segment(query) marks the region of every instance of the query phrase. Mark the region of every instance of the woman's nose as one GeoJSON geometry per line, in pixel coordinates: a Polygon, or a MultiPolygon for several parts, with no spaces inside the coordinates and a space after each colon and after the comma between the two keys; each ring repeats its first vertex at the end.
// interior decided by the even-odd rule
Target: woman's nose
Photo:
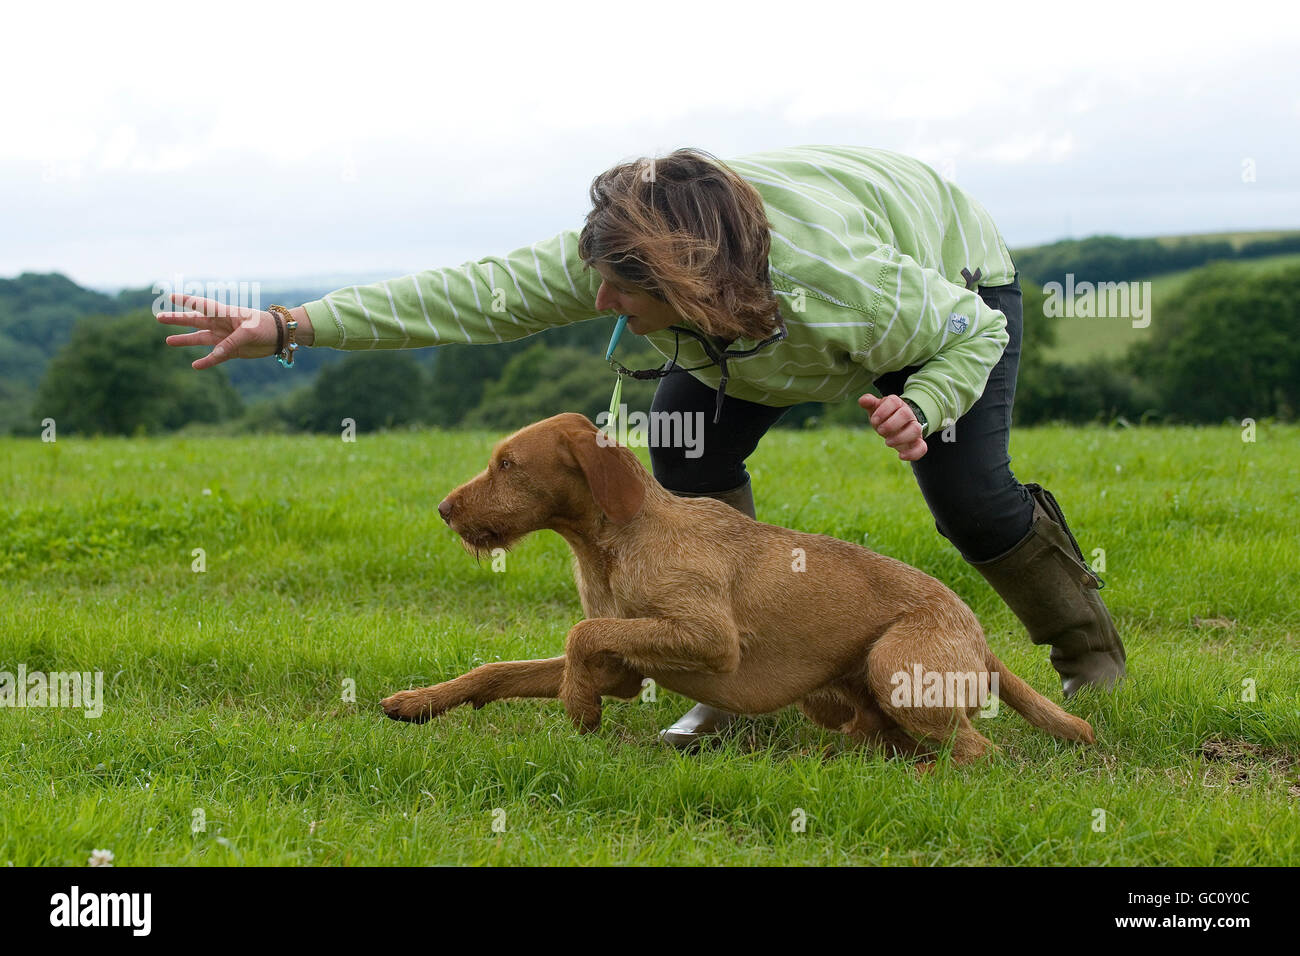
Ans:
{"type": "Polygon", "coordinates": [[[597,298],[595,304],[597,311],[603,311],[611,309],[616,310],[619,308],[617,301],[617,295],[611,291],[606,283],[602,283],[598,290],[597,298]]]}

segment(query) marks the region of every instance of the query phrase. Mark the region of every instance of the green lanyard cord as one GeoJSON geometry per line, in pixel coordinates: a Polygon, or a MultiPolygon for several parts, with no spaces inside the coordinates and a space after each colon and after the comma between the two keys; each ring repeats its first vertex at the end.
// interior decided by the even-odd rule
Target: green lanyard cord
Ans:
{"type": "MultiPolygon", "coordinates": [[[[612,395],[606,427],[611,435],[615,433],[617,416],[622,394],[623,375],[616,375],[616,382],[612,395]]],[[[618,318],[608,347],[606,357],[607,362],[611,359],[627,326],[628,318],[627,314],[620,314],[618,318]]]]}

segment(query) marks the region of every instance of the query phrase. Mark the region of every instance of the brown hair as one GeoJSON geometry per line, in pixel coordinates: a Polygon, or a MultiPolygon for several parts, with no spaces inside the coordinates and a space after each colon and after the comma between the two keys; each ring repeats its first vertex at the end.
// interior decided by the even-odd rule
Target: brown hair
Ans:
{"type": "Polygon", "coordinates": [[[617,276],[670,304],[682,316],[708,333],[730,340],[738,337],[765,338],[778,328],[779,308],[769,277],[770,227],[760,195],[749,183],[704,150],[681,148],[662,158],[644,158],[620,164],[594,178],[590,190],[592,205],[579,239],[579,254],[588,266],[605,262],[617,276]]]}

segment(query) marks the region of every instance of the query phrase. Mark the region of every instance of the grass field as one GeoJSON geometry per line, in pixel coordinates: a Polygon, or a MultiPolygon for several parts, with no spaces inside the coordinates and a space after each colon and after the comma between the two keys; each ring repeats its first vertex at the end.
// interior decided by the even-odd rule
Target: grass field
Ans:
{"type": "MultiPolygon", "coordinates": [[[[1196,268],[1156,276],[1151,279],[1150,298],[1150,324],[1143,328],[1134,328],[1130,318],[1096,318],[1062,317],[1057,324],[1058,333],[1056,346],[1051,350],[1052,357],[1064,362],[1081,362],[1097,356],[1119,357],[1134,343],[1145,340],[1159,323],[1162,305],[1169,302],[1196,268]]],[[[1300,264],[1300,252],[1232,262],[1233,267],[1248,275],[1275,270],[1300,264]]]]}
{"type": "MultiPolygon", "coordinates": [[[[496,434],[363,434],[354,445],[322,437],[0,440],[0,670],[103,671],[107,703],[97,720],[68,709],[0,708],[0,864],[85,864],[93,849],[111,849],[117,865],[536,863],[723,864],[1300,864],[1300,681],[1296,474],[1300,469],[1300,429],[1261,423],[1255,444],[1233,429],[1024,429],[1013,437],[1017,474],[1054,490],[1086,550],[1106,549],[1105,594],[1128,646],[1131,678],[1116,696],[1082,695],[1068,707],[1094,723],[1097,747],[1068,746],[1035,731],[1007,708],[979,728],[1003,748],[985,762],[918,775],[907,763],[856,750],[792,712],[750,719],[722,748],[688,756],[661,748],[654,736],[688,705],[666,691],[654,702],[609,702],[599,734],[577,736],[556,702],[516,702],[455,711],[424,727],[385,720],[376,701],[394,690],[450,678],[485,660],[555,655],[580,612],[563,540],[543,532],[511,551],[503,574],[467,556],[435,513],[443,493],[480,470],[496,434]],[[191,569],[201,547],[207,570],[191,569]]],[[[836,430],[772,433],[751,461],[761,519],[866,543],[940,577],[974,606],[1004,662],[1058,701],[1060,688],[1046,658],[982,581],[938,536],[908,471],[873,435],[836,430]]]]}

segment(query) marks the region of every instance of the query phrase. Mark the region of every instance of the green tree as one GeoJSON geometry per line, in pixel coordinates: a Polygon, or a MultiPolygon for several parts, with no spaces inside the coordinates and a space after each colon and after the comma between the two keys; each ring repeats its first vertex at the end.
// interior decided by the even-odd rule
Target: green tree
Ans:
{"type": "MultiPolygon", "coordinates": [[[[597,359],[604,355],[614,324],[611,315],[553,327],[523,338],[493,345],[451,344],[433,349],[436,354],[425,420],[438,425],[454,425],[462,423],[470,412],[484,402],[489,384],[500,379],[506,367],[518,356],[541,345],[553,348],[571,348],[597,359]]],[[[618,357],[629,367],[650,367],[662,364],[664,357],[646,347],[638,350],[647,357],[642,365],[632,365],[627,358],[637,347],[631,334],[624,337],[618,357]]],[[[609,375],[608,366],[602,366],[609,375]]]]}
{"type": "Polygon", "coordinates": [[[1300,406],[1300,266],[1260,274],[1249,272],[1222,263],[1195,272],[1169,302],[1159,306],[1153,316],[1151,339],[1134,347],[1130,357],[1134,368],[1156,391],[1165,410],[1184,420],[1211,422],[1231,418],[1275,416],[1292,420],[1300,406]]]}
{"type": "Polygon", "coordinates": [[[430,423],[443,426],[457,425],[482,401],[485,388],[502,374],[503,370],[513,357],[537,345],[522,340],[492,345],[475,345],[453,344],[437,348],[424,416],[430,423]]]}
{"type": "MultiPolygon", "coordinates": [[[[603,358],[589,351],[565,347],[553,347],[539,342],[511,359],[497,380],[484,387],[482,402],[464,417],[463,425],[499,430],[511,430],[562,412],[579,412],[594,420],[601,410],[608,410],[616,375],[603,358]]],[[[656,382],[625,379],[621,401],[631,410],[649,410],[656,382]]],[[[622,361],[630,368],[650,368],[663,364],[663,356],[639,350],[622,356],[622,361]]]]}
{"type": "Polygon", "coordinates": [[[367,431],[420,421],[426,402],[427,379],[425,371],[408,355],[394,350],[351,352],[342,360],[329,365],[320,371],[310,389],[292,403],[290,414],[297,426],[315,431],[338,432],[343,419],[354,419],[358,431],[367,431]]]}
{"type": "Polygon", "coordinates": [[[49,363],[32,406],[30,427],[35,429],[44,417],[54,418],[61,432],[125,434],[174,430],[190,422],[219,422],[238,415],[243,406],[222,368],[198,374],[189,364],[208,350],[201,348],[179,349],[168,346],[154,317],[148,312],[116,317],[86,317],[76,324],[69,339],[49,363]]]}
{"type": "Polygon", "coordinates": [[[1080,363],[1058,361],[1047,356],[1056,343],[1059,318],[1046,315],[1043,306],[1046,297],[1038,283],[1022,278],[1024,328],[1013,420],[1018,425],[1030,425],[1053,421],[1069,422],[1110,421],[1118,417],[1140,420],[1158,404],[1155,394],[1133,371],[1126,362],[1099,358],[1080,363]]]}

